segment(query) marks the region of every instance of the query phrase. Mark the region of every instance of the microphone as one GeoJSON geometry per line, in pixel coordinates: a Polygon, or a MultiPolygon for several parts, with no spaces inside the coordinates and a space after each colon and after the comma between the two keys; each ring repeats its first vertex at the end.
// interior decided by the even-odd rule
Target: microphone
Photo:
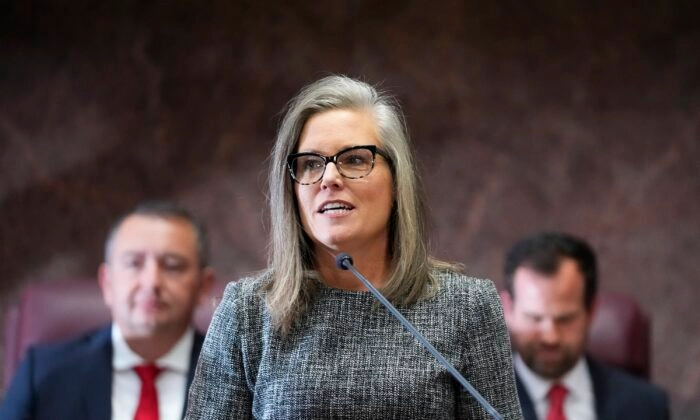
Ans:
{"type": "Polygon", "coordinates": [[[448,362],[440,352],[431,345],[423,335],[418,332],[415,328],[385,297],[354,267],[352,258],[348,253],[341,252],[336,257],[336,264],[338,268],[351,271],[355,277],[361,281],[365,286],[389,311],[437,360],[441,363],[472,397],[474,397],[483,408],[490,414],[493,419],[502,420],[502,418],[492,405],[466,380],[453,365],[448,362]]]}

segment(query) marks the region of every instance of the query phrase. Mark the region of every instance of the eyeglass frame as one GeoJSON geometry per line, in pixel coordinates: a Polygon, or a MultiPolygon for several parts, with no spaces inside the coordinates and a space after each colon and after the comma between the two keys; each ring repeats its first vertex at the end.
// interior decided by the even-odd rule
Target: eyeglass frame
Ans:
{"type": "Polygon", "coordinates": [[[358,145],[345,148],[341,150],[334,155],[328,156],[315,152],[305,152],[289,154],[286,159],[286,165],[293,181],[301,185],[312,185],[320,182],[325,174],[325,171],[329,163],[334,163],[339,174],[343,177],[349,179],[360,179],[366,177],[373,171],[376,161],[376,155],[379,155],[386,159],[389,164],[391,164],[391,160],[387,153],[376,145],[358,145]],[[338,156],[342,154],[355,149],[362,149],[369,150],[372,154],[372,160],[370,168],[367,173],[361,176],[353,177],[344,175],[342,172],[342,166],[338,165],[337,160],[338,156]],[[315,156],[323,159],[324,163],[323,170],[316,181],[309,183],[303,183],[296,179],[292,165],[294,159],[304,156],[315,156]]]}

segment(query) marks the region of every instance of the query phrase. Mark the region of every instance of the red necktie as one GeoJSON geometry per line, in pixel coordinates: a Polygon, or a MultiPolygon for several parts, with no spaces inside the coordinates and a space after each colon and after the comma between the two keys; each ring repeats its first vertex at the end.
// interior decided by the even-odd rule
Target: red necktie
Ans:
{"type": "Polygon", "coordinates": [[[155,379],[162,369],[153,364],[148,364],[146,365],[135,366],[134,369],[140,378],[142,383],[139,402],[134,418],[134,420],[159,420],[158,405],[158,400],[157,391],[155,385],[155,379]]]}
{"type": "Polygon", "coordinates": [[[549,409],[545,420],[566,420],[564,412],[564,401],[568,391],[563,385],[559,384],[554,384],[550,389],[547,395],[549,402],[549,409]]]}

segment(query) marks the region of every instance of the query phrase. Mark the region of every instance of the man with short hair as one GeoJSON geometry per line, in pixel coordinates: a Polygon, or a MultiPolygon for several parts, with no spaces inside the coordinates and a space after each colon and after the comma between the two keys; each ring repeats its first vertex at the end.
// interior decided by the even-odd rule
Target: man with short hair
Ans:
{"type": "Polygon", "coordinates": [[[186,210],[170,203],[157,202],[142,204],[119,219],[109,233],[105,248],[105,260],[99,268],[98,278],[104,299],[112,315],[113,324],[63,343],[39,345],[28,350],[0,407],[0,418],[5,420],[24,419],[148,419],[173,420],[183,418],[188,390],[204,337],[192,328],[194,310],[208,295],[214,280],[213,270],[208,266],[208,241],[205,227],[186,210]]]}
{"type": "Polygon", "coordinates": [[[604,365],[585,355],[586,339],[596,306],[597,278],[596,256],[590,246],[582,240],[564,233],[543,233],[518,241],[507,253],[504,268],[507,293],[503,294],[505,318],[511,334],[518,391],[525,420],[569,420],[646,419],[663,420],[669,418],[668,398],[663,390],[634,376],[604,365]]]}

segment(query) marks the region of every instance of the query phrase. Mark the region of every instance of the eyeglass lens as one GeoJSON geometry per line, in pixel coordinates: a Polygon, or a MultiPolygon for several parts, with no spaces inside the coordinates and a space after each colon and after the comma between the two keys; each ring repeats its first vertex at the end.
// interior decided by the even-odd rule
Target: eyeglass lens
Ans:
{"type": "MultiPolygon", "coordinates": [[[[374,162],[374,155],[371,150],[364,148],[354,148],[340,152],[334,157],[328,159],[329,162],[335,160],[336,167],[340,174],[347,178],[360,178],[366,176],[371,172],[374,162]]],[[[326,167],[326,159],[321,156],[312,154],[298,156],[294,159],[291,165],[295,179],[302,184],[309,184],[317,182],[322,178],[326,167]]]]}

